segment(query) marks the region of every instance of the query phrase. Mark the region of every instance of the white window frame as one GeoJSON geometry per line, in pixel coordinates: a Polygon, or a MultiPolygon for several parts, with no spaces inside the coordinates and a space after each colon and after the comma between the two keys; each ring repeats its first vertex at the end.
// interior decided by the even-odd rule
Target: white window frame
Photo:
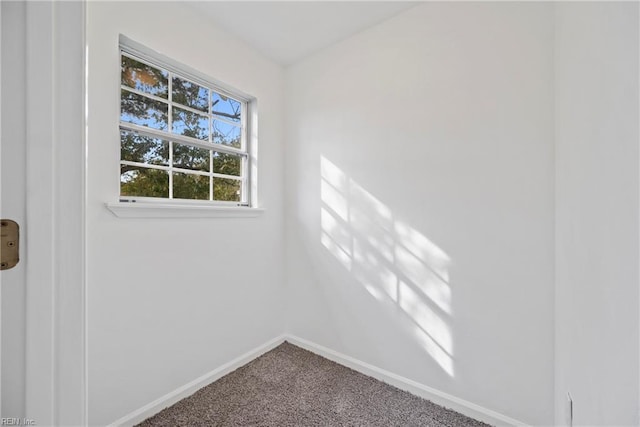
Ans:
{"type": "MultiPolygon", "coordinates": [[[[160,139],[169,143],[169,166],[123,161],[120,156],[119,165],[124,164],[140,167],[167,171],[169,178],[169,198],[161,198],[120,195],[120,176],[118,176],[119,203],[107,203],[107,207],[115,214],[122,217],[207,216],[254,216],[249,210],[255,213],[262,210],[255,207],[255,174],[255,160],[253,142],[252,116],[255,105],[255,99],[222,83],[215,81],[199,72],[153,51],[121,35],[119,49],[119,59],[123,55],[168,72],[168,98],[164,99],[136,90],[125,85],[119,84],[119,93],[123,90],[141,95],[168,105],[168,123],[167,132],[119,120],[119,130],[131,131],[146,136],[160,139]],[[209,110],[207,114],[210,119],[209,142],[171,132],[172,126],[172,115],[171,86],[173,75],[209,89],[209,110]],[[214,151],[221,153],[237,155],[241,157],[241,176],[237,177],[214,173],[210,156],[210,172],[189,170],[173,167],[173,143],[177,143],[209,150],[212,157],[214,151]],[[211,118],[220,119],[216,116],[212,116],[211,105],[212,92],[227,96],[241,103],[241,149],[211,142],[211,118]],[[173,199],[172,190],[173,171],[209,177],[210,187],[210,200],[173,199]],[[241,182],[241,201],[213,200],[213,181],[216,177],[224,179],[234,179],[241,182]],[[210,212],[212,208],[224,208],[221,213],[210,212]]],[[[204,113],[179,104],[175,104],[188,111],[204,113]]],[[[121,96],[117,97],[121,103],[121,96]]]]}

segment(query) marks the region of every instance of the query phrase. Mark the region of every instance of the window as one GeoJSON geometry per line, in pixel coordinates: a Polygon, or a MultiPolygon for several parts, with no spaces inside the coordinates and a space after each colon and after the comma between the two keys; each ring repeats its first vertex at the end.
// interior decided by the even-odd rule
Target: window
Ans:
{"type": "Polygon", "coordinates": [[[248,102],[244,97],[230,92],[200,77],[127,47],[121,44],[121,108],[119,129],[121,149],[120,164],[120,201],[172,201],[190,203],[197,201],[220,205],[249,206],[249,156],[247,137],[248,102]]]}

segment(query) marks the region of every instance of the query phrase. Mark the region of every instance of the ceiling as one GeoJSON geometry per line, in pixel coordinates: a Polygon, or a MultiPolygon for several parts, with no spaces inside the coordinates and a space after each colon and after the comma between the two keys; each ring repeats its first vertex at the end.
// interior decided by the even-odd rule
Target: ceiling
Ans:
{"type": "Polygon", "coordinates": [[[212,23],[226,30],[255,48],[267,57],[283,65],[290,65],[319,50],[346,38],[389,18],[417,4],[417,2],[392,1],[213,1],[190,2],[190,5],[209,17],[212,23]]]}

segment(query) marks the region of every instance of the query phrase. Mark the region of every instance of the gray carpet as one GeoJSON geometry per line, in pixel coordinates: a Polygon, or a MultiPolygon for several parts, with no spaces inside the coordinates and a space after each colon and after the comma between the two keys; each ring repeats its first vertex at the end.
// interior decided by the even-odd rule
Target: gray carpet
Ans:
{"type": "Polygon", "coordinates": [[[291,344],[286,342],[276,348],[143,422],[140,426],[303,426],[487,426],[482,423],[342,366],[291,344]]]}

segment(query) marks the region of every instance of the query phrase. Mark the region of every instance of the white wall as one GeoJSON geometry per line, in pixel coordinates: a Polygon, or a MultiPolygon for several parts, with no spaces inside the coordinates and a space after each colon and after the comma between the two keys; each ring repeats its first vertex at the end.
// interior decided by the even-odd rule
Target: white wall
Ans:
{"type": "Polygon", "coordinates": [[[333,46],[287,70],[287,144],[286,148],[288,332],[527,423],[551,425],[553,417],[554,234],[553,5],[526,3],[426,3],[333,46]]]}
{"type": "Polygon", "coordinates": [[[160,2],[89,2],[87,22],[89,69],[87,221],[89,420],[92,425],[104,425],[129,413],[281,334],[283,327],[282,159],[283,119],[282,113],[283,73],[280,67],[263,58],[245,45],[214,27],[202,16],[183,4],[160,2]],[[103,204],[117,200],[119,165],[119,61],[118,38],[120,33],[146,46],[256,97],[259,111],[259,204],[267,210],[258,218],[180,220],[172,219],[140,220],[116,218],[103,204]]]}
{"type": "Polygon", "coordinates": [[[569,390],[574,398],[575,424],[638,425],[638,231],[638,4],[426,3],[325,50],[284,72],[186,7],[172,3],[126,3],[88,3],[89,85],[88,190],[87,215],[90,423],[110,423],[281,333],[286,317],[288,332],[527,423],[547,425],[564,421],[564,396],[569,390]],[[260,200],[267,213],[255,219],[129,220],[115,218],[103,205],[118,194],[118,37],[119,33],[259,98],[260,200]],[[286,228],[282,222],[283,182],[286,193],[286,228]]]}
{"type": "Polygon", "coordinates": [[[639,209],[638,118],[639,75],[638,60],[638,3],[589,3],[557,3],[556,8],[555,81],[556,123],[556,243],[556,326],[556,423],[565,422],[563,402],[568,391],[574,400],[574,425],[639,425],[638,360],[639,209]]]}

